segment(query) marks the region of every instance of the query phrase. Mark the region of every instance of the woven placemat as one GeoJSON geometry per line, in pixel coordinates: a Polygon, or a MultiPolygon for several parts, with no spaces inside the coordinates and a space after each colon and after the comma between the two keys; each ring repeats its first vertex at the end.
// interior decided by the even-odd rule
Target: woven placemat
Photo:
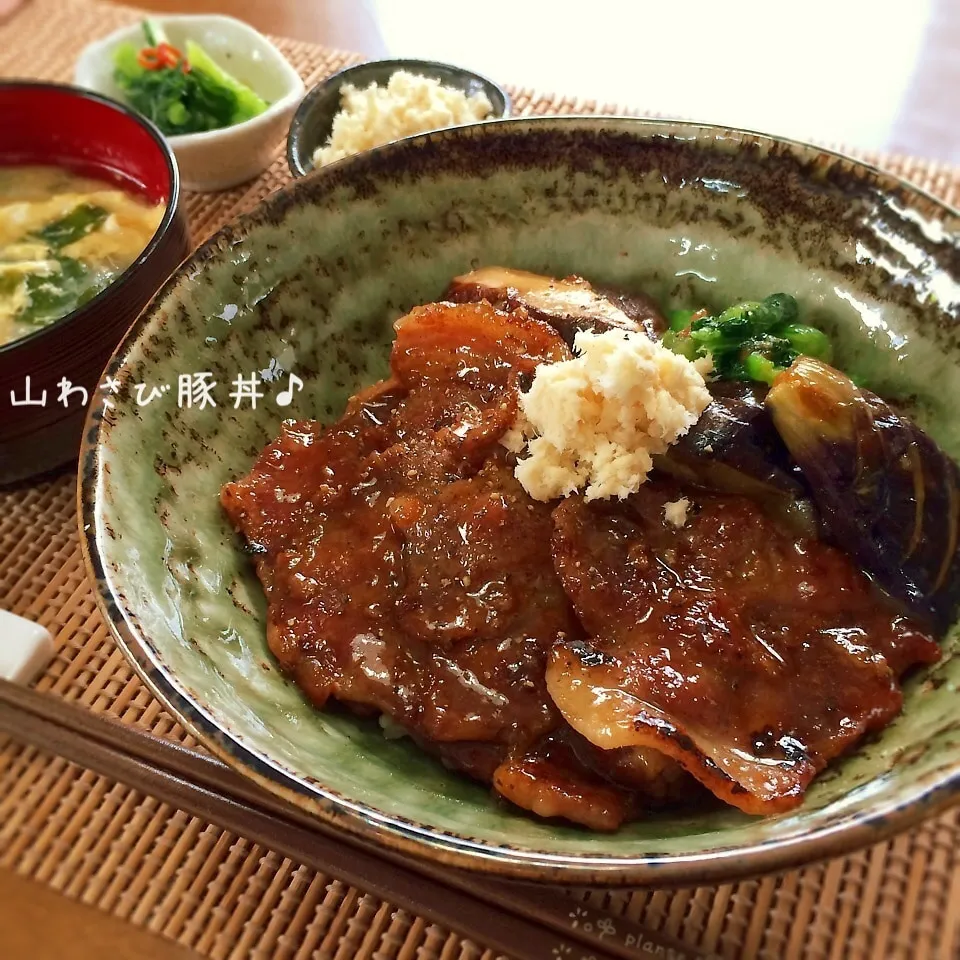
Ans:
{"type": "MultiPolygon", "coordinates": [[[[0,742],[0,864],[215,958],[333,958],[337,960],[462,960],[493,955],[419,918],[128,788],[31,748],[0,742]]],[[[960,810],[909,834],[856,855],[764,880],[677,892],[570,892],[680,938],[691,946],[731,958],[808,958],[812,960],[919,958],[954,960],[960,953],[960,810]]],[[[75,519],[75,476],[68,476],[0,492],[0,606],[43,623],[57,639],[58,655],[38,687],[184,744],[191,740],[134,675],[99,616],[80,558],[75,519]]],[[[80,0],[35,0],[0,31],[0,75],[68,80],[76,54],[85,43],[137,17],[132,10],[80,0]]],[[[196,242],[288,180],[280,145],[270,170],[253,184],[220,194],[185,198],[196,242]]],[[[960,170],[919,160],[862,155],[957,205],[960,194],[960,170]]],[[[289,40],[278,43],[309,85],[359,57],[289,40]]],[[[514,90],[516,110],[523,114],[637,111],[514,90]]]]}

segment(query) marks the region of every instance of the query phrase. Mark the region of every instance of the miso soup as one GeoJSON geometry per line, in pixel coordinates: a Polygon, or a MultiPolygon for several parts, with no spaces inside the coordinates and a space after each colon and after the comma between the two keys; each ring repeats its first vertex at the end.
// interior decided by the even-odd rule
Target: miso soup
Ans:
{"type": "Polygon", "coordinates": [[[44,166],[0,166],[0,346],[61,319],[97,295],[135,261],[159,228],[166,204],[155,205],[108,182],[84,177],[63,168],[44,166]]]}

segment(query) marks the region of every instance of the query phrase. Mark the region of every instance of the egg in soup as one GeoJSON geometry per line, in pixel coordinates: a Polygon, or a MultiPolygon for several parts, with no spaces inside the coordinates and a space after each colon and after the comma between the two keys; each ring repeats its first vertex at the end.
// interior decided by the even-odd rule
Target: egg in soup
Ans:
{"type": "Polygon", "coordinates": [[[165,203],[155,205],[106,181],[88,178],[62,168],[47,166],[0,166],[0,346],[42,328],[71,313],[97,295],[135,261],[156,233],[165,211],[165,203]]]}

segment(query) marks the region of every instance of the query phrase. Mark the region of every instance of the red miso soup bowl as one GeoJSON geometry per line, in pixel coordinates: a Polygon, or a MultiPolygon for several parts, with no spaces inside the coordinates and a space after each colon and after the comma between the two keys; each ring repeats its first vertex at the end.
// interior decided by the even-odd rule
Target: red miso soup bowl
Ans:
{"type": "Polygon", "coordinates": [[[179,174],[174,156],[160,132],[152,124],[121,105],[102,96],[69,86],[25,81],[0,81],[0,167],[41,165],[61,167],[86,177],[98,179],[155,203],[164,202],[167,207],[157,230],[135,261],[106,288],[75,311],[24,336],[0,344],[0,485],[12,484],[68,464],[77,457],[87,405],[107,388],[101,381],[102,371],[116,345],[158,288],[189,253],[188,227],[180,205],[179,174]]]}

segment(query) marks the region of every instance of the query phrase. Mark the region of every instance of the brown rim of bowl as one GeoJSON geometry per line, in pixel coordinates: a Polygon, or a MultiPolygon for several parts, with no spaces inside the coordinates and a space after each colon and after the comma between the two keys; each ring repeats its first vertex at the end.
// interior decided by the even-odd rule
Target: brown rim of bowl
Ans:
{"type": "MultiPolygon", "coordinates": [[[[81,550],[88,575],[97,583],[96,604],[122,650],[146,686],[206,749],[265,789],[329,825],[412,856],[512,879],[548,883],[669,888],[744,880],[855,852],[891,837],[960,803],[960,757],[952,769],[906,787],[898,797],[842,823],[828,823],[803,835],[703,853],[664,856],[594,857],[554,854],[478,842],[377,810],[314,783],[308,786],[270,760],[260,756],[215,721],[176,682],[171,671],[152,650],[136,623],[136,615],[123,607],[106,575],[97,540],[97,489],[101,480],[100,439],[102,411],[91,406],[87,414],[80,456],[80,478],[77,495],[81,550]]],[[[531,126],[628,125],[656,133],[685,129],[691,132],[720,134],[787,146],[811,157],[822,156],[853,165],[883,189],[907,192],[952,217],[960,218],[959,211],[904,179],[837,152],[803,142],[720,125],[661,119],[571,116],[505,119],[431,132],[375,148],[377,152],[405,149],[411,142],[459,135],[459,131],[527,124],[531,126]]],[[[106,370],[115,373],[187,266],[198,267],[218,254],[223,244],[242,237],[262,216],[262,210],[288,201],[318,181],[313,177],[291,182],[214,234],[167,280],[119,344],[106,370]]],[[[317,177],[357,159],[349,157],[321,169],[317,177]]]]}
{"type": "Polygon", "coordinates": [[[155,143],[164,159],[168,174],[169,194],[165,211],[159,226],[139,256],[118,276],[93,298],[77,309],[37,330],[0,345],[0,357],[27,343],[35,343],[47,337],[62,334],[63,328],[81,320],[96,310],[107,298],[129,282],[134,272],[142,267],[159,246],[176,216],[180,199],[180,179],[179,170],[172,150],[160,131],[150,120],[120,102],[93,91],[69,84],[33,80],[3,79],[0,83],[0,92],[12,89],[48,90],[91,100],[128,116],[144,129],[155,143]]]}

